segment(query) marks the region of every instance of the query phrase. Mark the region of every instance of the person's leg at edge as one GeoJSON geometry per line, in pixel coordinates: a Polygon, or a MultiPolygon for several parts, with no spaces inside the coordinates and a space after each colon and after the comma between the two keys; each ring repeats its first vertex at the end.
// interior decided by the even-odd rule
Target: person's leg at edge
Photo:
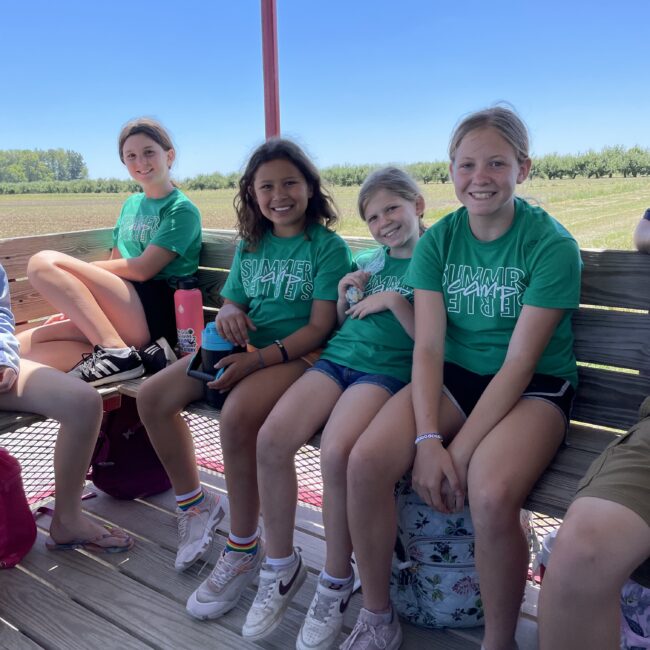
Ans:
{"type": "MultiPolygon", "coordinates": [[[[389,606],[389,590],[391,563],[396,527],[396,514],[393,492],[395,484],[411,466],[414,458],[415,423],[411,395],[411,386],[408,385],[389,400],[379,412],[353,448],[349,459],[347,476],[348,502],[347,512],[352,542],[363,588],[364,607],[372,612],[385,612],[389,606]]],[[[450,436],[461,427],[463,419],[456,407],[443,395],[441,401],[441,434],[450,436]]]]}
{"type": "MultiPolygon", "coordinates": [[[[116,275],[94,265],[55,251],[40,251],[29,260],[27,272],[30,282],[55,308],[66,314],[91,344],[111,348],[122,348],[132,345],[140,347],[149,341],[149,333],[143,308],[132,284],[116,275]]],[[[38,338],[31,343],[35,353],[38,338]]],[[[54,335],[52,329],[47,337],[54,335]]]]}
{"type": "Polygon", "coordinates": [[[293,553],[293,533],[297,500],[297,482],[294,458],[299,448],[313,436],[326,421],[341,394],[339,385],[320,371],[310,371],[299,378],[279,400],[260,429],[257,441],[257,471],[261,506],[264,519],[266,554],[269,558],[286,558],[293,553]],[[317,400],[312,399],[314,395],[318,396],[317,400]]]}
{"type": "Polygon", "coordinates": [[[361,383],[349,387],[338,401],[324,430],[321,443],[321,466],[323,481],[323,517],[326,540],[325,574],[343,581],[352,575],[351,558],[352,550],[347,513],[347,470],[350,453],[356,442],[378,412],[391,396],[384,387],[368,383],[361,383]]]}
{"type": "Polygon", "coordinates": [[[182,410],[191,402],[202,398],[204,388],[202,381],[187,376],[186,371],[190,361],[190,356],[181,359],[147,379],[139,388],[137,398],[137,406],[140,417],[146,429],[153,446],[171,481],[175,494],[180,495],[190,493],[200,487],[200,483],[191,431],[181,415],[182,410]]]}
{"type": "Polygon", "coordinates": [[[21,358],[19,377],[11,391],[0,396],[0,408],[35,412],[61,422],[55,448],[54,459],[55,481],[55,512],[51,523],[50,532],[53,542],[64,543],[93,539],[105,534],[106,530],[100,523],[83,515],[81,497],[90,461],[99,431],[102,415],[102,398],[96,390],[83,382],[51,368],[21,358]]]}
{"type": "Polygon", "coordinates": [[[473,454],[468,471],[468,495],[476,536],[476,560],[485,614],[485,628],[483,646],[484,650],[511,650],[516,647],[515,633],[524,590],[529,558],[527,540],[520,522],[520,510],[533,485],[553,458],[563,438],[565,423],[561,413],[552,405],[541,400],[521,399],[510,412],[482,441],[473,454]]]}
{"type": "Polygon", "coordinates": [[[576,648],[588,648],[592,650],[608,650],[618,647],[620,640],[620,590],[634,569],[650,556],[650,526],[640,515],[620,503],[587,496],[576,499],[569,509],[554,543],[552,555],[545,574],[539,602],[539,628],[540,650],[572,650],[576,648]]]}
{"type": "Polygon", "coordinates": [[[287,388],[303,374],[308,365],[302,360],[295,360],[285,364],[274,365],[257,371],[241,380],[230,392],[222,409],[220,421],[220,434],[224,460],[224,467],[230,507],[230,520],[231,534],[241,539],[247,539],[254,535],[258,527],[259,511],[259,501],[257,475],[256,448],[258,433],[268,415],[287,388]]]}

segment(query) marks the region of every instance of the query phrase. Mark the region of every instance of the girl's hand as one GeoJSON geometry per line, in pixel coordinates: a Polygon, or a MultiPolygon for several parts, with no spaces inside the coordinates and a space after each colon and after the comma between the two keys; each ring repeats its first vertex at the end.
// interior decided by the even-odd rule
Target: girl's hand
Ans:
{"type": "Polygon", "coordinates": [[[43,324],[46,325],[64,321],[70,319],[63,313],[58,313],[60,314],[55,314],[49,317],[43,324]]]}
{"type": "Polygon", "coordinates": [[[207,386],[211,389],[225,392],[233,388],[236,383],[259,368],[259,357],[256,352],[243,352],[229,355],[221,359],[215,366],[215,370],[224,369],[223,374],[213,381],[207,382],[207,386]]]}
{"type": "Polygon", "coordinates": [[[234,344],[245,347],[249,341],[248,331],[257,329],[253,322],[243,310],[231,303],[225,303],[215,319],[216,328],[220,336],[234,344]]]}
{"type": "Polygon", "coordinates": [[[465,495],[460,483],[451,455],[438,441],[431,440],[420,443],[417,449],[412,475],[413,486],[416,491],[427,504],[440,512],[448,514],[463,509],[465,495]]]}
{"type": "Polygon", "coordinates": [[[338,300],[347,302],[346,293],[347,290],[351,285],[363,292],[370,277],[370,273],[358,270],[343,276],[339,282],[338,287],[338,300]]]}
{"type": "Polygon", "coordinates": [[[14,384],[16,380],[18,375],[14,369],[6,366],[0,368],[0,394],[10,391],[14,384]]]}
{"type": "Polygon", "coordinates": [[[345,312],[349,317],[361,319],[370,314],[380,312],[391,308],[396,299],[403,299],[396,291],[384,291],[375,293],[366,297],[361,301],[353,305],[345,312]]]}

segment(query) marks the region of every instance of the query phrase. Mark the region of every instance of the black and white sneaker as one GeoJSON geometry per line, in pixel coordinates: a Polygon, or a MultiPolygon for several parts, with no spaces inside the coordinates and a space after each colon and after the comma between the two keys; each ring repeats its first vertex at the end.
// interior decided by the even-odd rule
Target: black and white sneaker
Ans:
{"type": "Polygon", "coordinates": [[[93,386],[98,386],[117,381],[135,378],[144,374],[145,370],[139,354],[132,347],[126,356],[116,356],[97,344],[92,353],[83,355],[82,361],[68,373],[78,377],[93,386]]]}
{"type": "Polygon", "coordinates": [[[142,360],[146,372],[152,374],[158,372],[177,360],[177,357],[165,338],[161,337],[154,342],[140,348],[138,352],[142,360]]]}

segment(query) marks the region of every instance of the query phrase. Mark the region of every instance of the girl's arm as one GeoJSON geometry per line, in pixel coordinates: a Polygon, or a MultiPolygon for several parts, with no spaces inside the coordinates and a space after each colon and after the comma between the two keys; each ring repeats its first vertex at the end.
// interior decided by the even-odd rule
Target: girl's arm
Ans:
{"type": "Polygon", "coordinates": [[[11,309],[9,288],[4,270],[0,265],[0,393],[9,390],[13,385],[18,375],[19,369],[19,344],[14,334],[14,318],[11,309]]]}
{"type": "Polygon", "coordinates": [[[116,246],[113,249],[110,259],[102,261],[93,262],[93,264],[107,270],[124,279],[134,281],[143,282],[152,278],[170,263],[177,255],[177,253],[154,244],[148,244],[140,256],[127,259],[122,258],[116,246]]]}
{"type": "MultiPolygon", "coordinates": [[[[412,395],[416,426],[416,435],[427,433],[439,433],[439,407],[441,399],[443,382],[444,344],[446,332],[446,314],[443,296],[441,292],[415,289],[415,341],[412,376],[412,395]]],[[[443,480],[447,479],[456,497],[456,506],[461,507],[464,499],[451,456],[439,440],[430,439],[420,442],[416,447],[413,471],[413,485],[425,502],[442,512],[450,512],[442,498],[441,489],[443,480]]]]}
{"type": "MultiPolygon", "coordinates": [[[[322,300],[313,300],[311,310],[309,322],[281,341],[288,361],[295,360],[319,347],[325,340],[336,324],[336,305],[334,301],[322,300]]],[[[228,390],[244,377],[257,369],[285,362],[281,347],[274,343],[266,347],[252,352],[243,352],[226,357],[217,364],[216,368],[227,367],[221,379],[207,384],[212,388],[223,390],[228,390]]]]}
{"type": "Polygon", "coordinates": [[[565,310],[536,307],[524,305],[513,332],[503,364],[483,393],[469,417],[450,445],[449,449],[457,469],[462,473],[461,480],[465,487],[468,465],[475,450],[481,441],[515,405],[531,380],[540,359],[563,315],[565,310]]]}
{"type": "Polygon", "coordinates": [[[255,325],[247,314],[248,308],[247,306],[225,298],[222,306],[215,320],[215,324],[218,332],[221,337],[240,347],[245,347],[249,340],[248,331],[257,329],[255,325]]]}
{"type": "Polygon", "coordinates": [[[396,318],[410,337],[415,339],[415,318],[413,305],[402,295],[395,291],[383,291],[368,296],[358,303],[349,308],[345,313],[352,318],[363,318],[368,315],[386,310],[391,310],[396,318]]]}
{"type": "Polygon", "coordinates": [[[356,287],[362,294],[368,281],[370,274],[362,270],[358,270],[346,274],[338,283],[338,297],[336,305],[338,326],[341,326],[347,318],[349,314],[348,310],[350,306],[348,302],[346,293],[348,288],[352,286],[356,287]]]}
{"type": "Polygon", "coordinates": [[[638,251],[646,253],[650,253],[650,221],[644,217],[640,221],[636,227],[634,234],[634,244],[638,251]]]}

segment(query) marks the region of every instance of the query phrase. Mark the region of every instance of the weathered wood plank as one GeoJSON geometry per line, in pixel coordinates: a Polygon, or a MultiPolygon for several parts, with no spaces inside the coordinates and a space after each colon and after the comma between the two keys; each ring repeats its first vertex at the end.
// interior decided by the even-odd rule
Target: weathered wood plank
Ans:
{"type": "Polygon", "coordinates": [[[650,395],[650,378],[587,367],[578,367],[579,384],[571,418],[579,422],[587,423],[619,429],[626,429],[636,422],[638,410],[645,396],[650,395]]]}
{"type": "Polygon", "coordinates": [[[581,309],[573,316],[573,327],[575,340],[574,351],[578,360],[594,364],[639,370],[644,375],[650,374],[650,317],[645,314],[595,309],[581,309]]]}
{"type": "MultiPolygon", "coordinates": [[[[50,575],[58,575],[65,570],[57,566],[51,553],[48,564],[51,570],[43,576],[46,584],[35,579],[19,569],[12,569],[3,572],[0,579],[2,587],[0,591],[0,610],[5,619],[34,640],[36,644],[45,648],[59,648],[69,650],[86,650],[90,648],[119,648],[141,650],[151,647],[128,634],[102,616],[79,604],[77,594],[65,595],[51,586],[50,575]]],[[[32,559],[47,552],[42,549],[42,538],[27,557],[32,559]]],[[[118,592],[113,594],[112,601],[116,598],[118,592]]]]}
{"type": "Polygon", "coordinates": [[[30,320],[42,319],[56,313],[56,311],[49,302],[44,299],[40,293],[35,290],[27,279],[21,279],[10,284],[10,291],[12,310],[17,326],[30,320]]]}
{"type": "Polygon", "coordinates": [[[42,649],[42,647],[20,632],[11,627],[0,619],[0,648],[4,649],[19,650],[37,650],[42,649]]]}
{"type": "Polygon", "coordinates": [[[581,254],[584,265],[582,276],[581,303],[583,304],[646,310],[650,309],[650,286],[647,281],[650,274],[650,256],[633,251],[605,250],[606,251],[582,250],[581,254]]]}
{"type": "Polygon", "coordinates": [[[57,250],[86,261],[93,261],[107,258],[112,246],[112,228],[101,229],[14,238],[0,239],[0,261],[10,279],[22,278],[26,277],[26,269],[29,258],[35,253],[44,250],[57,250]]]}
{"type": "MultiPolygon", "coordinates": [[[[214,633],[207,627],[187,616],[177,602],[150,589],[125,575],[96,556],[87,555],[76,551],[53,553],[44,548],[43,540],[40,535],[34,549],[24,559],[22,565],[28,570],[74,599],[86,608],[112,621],[129,634],[146,643],[158,647],[174,648],[191,647],[211,647],[214,642],[214,633]]],[[[218,636],[222,648],[241,649],[241,637],[222,627],[218,636]]],[[[128,562],[129,554],[125,553],[118,559],[122,562],[128,562]]]]}

